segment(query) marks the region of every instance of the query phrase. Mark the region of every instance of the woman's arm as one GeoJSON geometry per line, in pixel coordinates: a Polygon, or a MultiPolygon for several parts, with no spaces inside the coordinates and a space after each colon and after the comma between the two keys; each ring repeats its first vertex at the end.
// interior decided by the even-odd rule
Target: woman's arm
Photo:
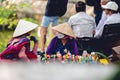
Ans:
{"type": "Polygon", "coordinates": [[[25,49],[27,49],[23,46],[20,51],[18,55],[20,59],[20,60],[24,62],[25,61],[26,62],[30,62],[30,61],[25,53],[25,49]]]}
{"type": "Polygon", "coordinates": [[[54,37],[51,41],[47,48],[46,53],[50,55],[54,53],[54,49],[55,49],[57,43],[55,43],[59,40],[58,39],[57,37],[54,37]]]}
{"type": "Polygon", "coordinates": [[[38,44],[38,39],[37,41],[36,37],[32,36],[31,35],[30,40],[34,42],[34,45],[32,51],[36,54],[37,54],[38,44]]]}
{"type": "Polygon", "coordinates": [[[70,48],[71,46],[70,50],[71,48],[70,52],[75,55],[78,55],[78,48],[75,40],[73,39],[74,40],[70,41],[71,43],[70,48]]]}
{"type": "Polygon", "coordinates": [[[32,51],[36,54],[37,54],[38,44],[38,42],[34,43],[34,45],[32,51]]]}

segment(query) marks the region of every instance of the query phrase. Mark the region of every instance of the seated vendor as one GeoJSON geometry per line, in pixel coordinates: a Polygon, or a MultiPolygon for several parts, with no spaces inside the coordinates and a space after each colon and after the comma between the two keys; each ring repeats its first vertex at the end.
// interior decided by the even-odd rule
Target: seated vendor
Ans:
{"type": "Polygon", "coordinates": [[[36,56],[38,45],[38,41],[34,36],[30,36],[30,33],[35,29],[39,26],[38,25],[28,21],[23,20],[19,20],[18,24],[11,39],[9,43],[3,52],[0,53],[0,62],[5,62],[3,61],[7,62],[5,61],[9,62],[20,61],[24,62],[37,61],[37,54],[36,56]],[[30,48],[31,41],[35,42],[33,44],[32,50],[31,51],[31,46],[30,48]]]}
{"type": "Polygon", "coordinates": [[[52,28],[53,30],[57,31],[56,35],[51,41],[47,49],[46,54],[50,55],[55,54],[55,55],[59,52],[61,55],[62,56],[68,53],[72,54],[70,55],[75,55],[75,57],[78,53],[78,50],[77,45],[75,41],[75,36],[72,30],[70,25],[66,22],[67,23],[60,24],[52,28]]]}

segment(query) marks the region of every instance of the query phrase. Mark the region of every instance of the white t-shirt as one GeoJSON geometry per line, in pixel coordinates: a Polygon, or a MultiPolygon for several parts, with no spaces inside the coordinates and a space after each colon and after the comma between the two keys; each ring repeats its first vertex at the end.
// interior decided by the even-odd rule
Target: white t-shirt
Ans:
{"type": "Polygon", "coordinates": [[[99,38],[102,36],[103,31],[104,27],[105,24],[111,24],[120,23],[120,14],[118,12],[117,14],[113,14],[107,17],[106,22],[105,20],[103,24],[104,24],[104,25],[101,25],[102,26],[98,29],[96,29],[96,33],[94,37],[99,38]]]}
{"type": "Polygon", "coordinates": [[[70,17],[69,21],[68,21],[71,25],[74,33],[76,37],[82,38],[83,37],[93,37],[93,31],[94,31],[96,26],[95,19],[91,16],[87,14],[84,12],[80,12],[70,17]]]}

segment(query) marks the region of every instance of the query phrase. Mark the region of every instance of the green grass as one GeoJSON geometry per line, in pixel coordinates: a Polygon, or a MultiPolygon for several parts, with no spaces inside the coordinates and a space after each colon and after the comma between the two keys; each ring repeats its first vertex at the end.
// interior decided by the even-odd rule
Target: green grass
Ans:
{"type": "MultiPolygon", "coordinates": [[[[14,31],[0,31],[0,52],[1,52],[5,49],[7,44],[8,44],[9,41],[12,37],[14,31]]],[[[46,47],[50,44],[49,43],[51,40],[53,36],[49,28],[48,33],[50,34],[47,34],[47,39],[45,47],[46,47]]],[[[30,34],[34,36],[38,39],[39,43],[38,49],[39,47],[40,49],[40,37],[38,37],[37,31],[34,31],[30,34]]],[[[33,44],[32,42],[31,47],[32,49],[33,44]]]]}
{"type": "Polygon", "coordinates": [[[4,50],[10,39],[12,37],[13,31],[0,31],[0,52],[4,50]]]}

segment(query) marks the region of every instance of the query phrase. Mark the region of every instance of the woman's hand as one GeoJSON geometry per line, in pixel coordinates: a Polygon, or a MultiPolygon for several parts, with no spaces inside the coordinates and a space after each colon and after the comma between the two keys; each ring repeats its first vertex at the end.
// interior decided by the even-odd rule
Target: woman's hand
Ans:
{"type": "Polygon", "coordinates": [[[31,35],[30,40],[35,42],[35,43],[39,41],[35,38],[37,37],[32,36],[31,35]]]}

